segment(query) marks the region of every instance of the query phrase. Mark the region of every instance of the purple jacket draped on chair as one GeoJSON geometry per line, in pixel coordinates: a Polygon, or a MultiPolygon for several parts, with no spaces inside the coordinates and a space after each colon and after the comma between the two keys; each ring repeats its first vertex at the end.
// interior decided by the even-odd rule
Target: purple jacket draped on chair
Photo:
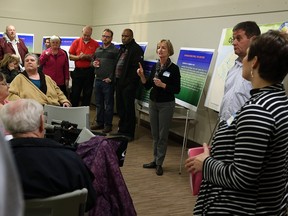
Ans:
{"type": "Polygon", "coordinates": [[[96,190],[97,196],[95,207],[89,211],[89,216],[136,216],[137,214],[134,207],[132,199],[130,195],[119,167],[118,159],[116,151],[121,143],[114,139],[108,139],[103,136],[95,136],[88,141],[80,144],[77,149],[77,153],[81,156],[84,162],[92,172],[94,174],[95,178],[93,182],[94,189],[96,190]]]}

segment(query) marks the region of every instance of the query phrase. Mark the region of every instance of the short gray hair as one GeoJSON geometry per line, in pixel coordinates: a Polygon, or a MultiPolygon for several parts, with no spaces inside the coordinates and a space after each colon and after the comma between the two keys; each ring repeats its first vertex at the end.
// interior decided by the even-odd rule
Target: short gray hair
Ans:
{"type": "Polygon", "coordinates": [[[61,42],[61,40],[59,36],[55,35],[54,35],[50,37],[50,41],[57,41],[61,42]]]}
{"type": "Polygon", "coordinates": [[[29,56],[31,56],[35,59],[37,64],[39,63],[39,59],[37,55],[33,53],[27,53],[24,58],[24,60],[29,56]]]}
{"type": "Polygon", "coordinates": [[[37,130],[40,126],[41,122],[40,119],[43,114],[43,106],[38,102],[32,99],[20,99],[15,101],[11,101],[3,106],[0,111],[0,118],[2,121],[6,130],[12,134],[12,135],[22,133],[31,132],[37,130]]]}

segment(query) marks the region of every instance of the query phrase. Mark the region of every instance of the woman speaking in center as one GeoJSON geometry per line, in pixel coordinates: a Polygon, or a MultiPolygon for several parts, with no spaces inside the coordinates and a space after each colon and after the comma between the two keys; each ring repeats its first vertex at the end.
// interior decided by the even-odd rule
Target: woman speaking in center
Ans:
{"type": "Polygon", "coordinates": [[[141,81],[146,89],[152,88],[150,93],[149,108],[149,114],[151,127],[151,131],[153,139],[153,154],[154,158],[152,162],[143,165],[143,168],[156,168],[156,175],[163,175],[163,170],[162,166],[166,153],[168,136],[169,130],[175,107],[175,94],[180,93],[180,72],[179,68],[176,64],[172,63],[170,58],[174,53],[173,45],[170,40],[162,39],[157,45],[156,52],[159,58],[159,60],[154,67],[153,67],[149,77],[146,79],[142,65],[139,62],[139,68],[137,72],[141,79],[141,81]]]}

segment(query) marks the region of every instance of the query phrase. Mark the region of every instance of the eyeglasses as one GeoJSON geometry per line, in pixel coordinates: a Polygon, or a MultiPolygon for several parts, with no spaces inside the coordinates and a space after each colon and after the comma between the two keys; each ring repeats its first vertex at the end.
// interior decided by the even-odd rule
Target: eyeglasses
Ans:
{"type": "Polygon", "coordinates": [[[102,37],[107,38],[111,38],[111,36],[103,35],[102,36],[102,37]]]}

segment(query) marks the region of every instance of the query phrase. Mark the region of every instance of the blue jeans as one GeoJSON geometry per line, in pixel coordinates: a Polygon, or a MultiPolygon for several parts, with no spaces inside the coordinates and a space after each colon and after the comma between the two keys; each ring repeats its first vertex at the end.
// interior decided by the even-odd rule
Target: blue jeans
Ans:
{"type": "Polygon", "coordinates": [[[114,87],[112,83],[107,83],[101,80],[97,79],[96,78],[95,87],[95,93],[96,109],[97,117],[96,121],[98,125],[111,126],[112,126],[113,115],[114,99],[114,87]]]}

